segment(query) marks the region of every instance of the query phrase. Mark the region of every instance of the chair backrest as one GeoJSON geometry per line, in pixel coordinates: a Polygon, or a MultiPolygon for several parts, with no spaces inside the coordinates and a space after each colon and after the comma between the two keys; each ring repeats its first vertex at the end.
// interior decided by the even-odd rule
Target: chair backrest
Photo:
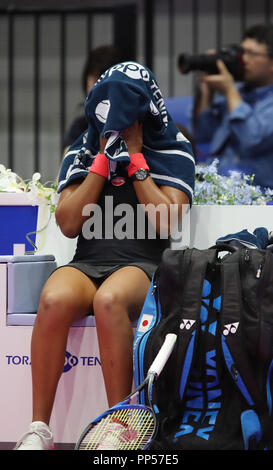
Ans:
{"type": "MultiPolygon", "coordinates": [[[[180,97],[170,97],[165,100],[166,107],[170,115],[176,124],[179,124],[186,128],[186,129],[192,136],[192,124],[191,120],[193,103],[193,96],[182,96],[180,97]]],[[[205,162],[207,157],[210,155],[210,144],[211,143],[207,142],[200,144],[194,142],[197,163],[205,162]]]]}
{"type": "Polygon", "coordinates": [[[185,127],[191,133],[191,113],[193,102],[192,96],[182,96],[180,97],[170,97],[165,100],[166,107],[168,111],[175,123],[178,123],[185,127]]]}

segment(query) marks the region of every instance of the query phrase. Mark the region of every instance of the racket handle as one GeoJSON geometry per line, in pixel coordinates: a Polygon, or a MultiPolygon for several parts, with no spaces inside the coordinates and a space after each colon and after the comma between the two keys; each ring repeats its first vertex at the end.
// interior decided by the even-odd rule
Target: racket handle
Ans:
{"type": "Polygon", "coordinates": [[[156,377],[159,376],[167,361],[174,347],[177,337],[177,335],[171,333],[166,335],[164,342],[159,351],[148,371],[148,374],[152,374],[156,376],[156,377]]]}

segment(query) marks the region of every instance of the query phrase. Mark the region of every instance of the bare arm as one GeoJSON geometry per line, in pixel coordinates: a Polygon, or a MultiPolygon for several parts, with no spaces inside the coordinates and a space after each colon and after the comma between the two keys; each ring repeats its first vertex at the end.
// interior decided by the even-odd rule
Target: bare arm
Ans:
{"type": "Polygon", "coordinates": [[[150,177],[143,181],[134,182],[135,189],[139,202],[144,205],[146,214],[150,221],[154,226],[157,233],[162,235],[164,234],[169,235],[172,231],[177,229],[177,227],[171,224],[181,220],[183,204],[189,204],[189,200],[186,194],[176,188],[169,186],[162,186],[158,187],[150,177]],[[171,218],[171,210],[177,211],[178,218],[171,218]],[[156,212],[156,218],[154,215],[153,207],[158,209],[156,212]],[[152,205],[152,211],[150,208],[152,205]]]}
{"type": "Polygon", "coordinates": [[[102,176],[89,173],[85,180],[81,183],[72,184],[62,191],[56,211],[56,219],[63,234],[70,238],[74,238],[78,236],[81,230],[83,222],[88,218],[82,215],[82,211],[85,205],[97,202],[106,180],[102,176]]]}
{"type": "MultiPolygon", "coordinates": [[[[70,238],[74,238],[78,236],[84,222],[90,216],[82,216],[83,208],[88,204],[97,203],[103,188],[106,180],[103,176],[93,173],[89,173],[83,182],[72,184],[63,190],[60,197],[56,211],[56,219],[63,234],[70,238]]],[[[101,139],[101,153],[104,153],[105,139],[101,139]]]]}

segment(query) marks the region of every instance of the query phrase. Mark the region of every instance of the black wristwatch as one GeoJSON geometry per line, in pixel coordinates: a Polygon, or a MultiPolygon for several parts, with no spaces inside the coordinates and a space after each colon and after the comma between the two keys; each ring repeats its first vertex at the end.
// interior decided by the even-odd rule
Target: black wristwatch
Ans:
{"type": "Polygon", "coordinates": [[[144,181],[150,174],[149,170],[141,168],[140,168],[131,176],[131,180],[134,181],[144,181]]]}

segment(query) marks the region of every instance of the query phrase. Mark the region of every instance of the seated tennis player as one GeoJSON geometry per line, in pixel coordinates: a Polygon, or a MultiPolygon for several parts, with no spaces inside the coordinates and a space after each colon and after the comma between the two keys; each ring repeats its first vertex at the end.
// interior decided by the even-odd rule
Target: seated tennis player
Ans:
{"type": "MultiPolygon", "coordinates": [[[[59,190],[60,196],[56,212],[56,219],[62,232],[68,237],[78,237],[77,248],[73,259],[68,265],[60,267],[50,276],[43,289],[32,337],[31,358],[33,389],[33,416],[29,429],[16,445],[17,450],[50,450],[53,446],[53,436],[50,427],[50,419],[58,383],[64,367],[66,345],[70,327],[79,319],[91,313],[95,315],[101,363],[109,407],[114,405],[130,393],[132,387],[133,365],[132,345],[133,341],[132,318],[138,318],[153,274],[161,259],[162,252],[170,245],[168,235],[172,231],[170,213],[171,207],[176,207],[181,216],[183,204],[191,204],[194,184],[194,159],[190,143],[176,127],[166,110],[161,92],[151,71],[139,64],[128,62],[113,66],[100,78],[89,94],[85,106],[86,116],[89,124],[88,131],[71,146],[64,159],[59,177],[59,190]],[[155,208],[159,206],[164,208],[163,217],[148,208],[155,208]],[[109,233],[108,220],[113,228],[109,233]]],[[[98,449],[115,449],[110,435],[103,437],[98,449]]]]}

